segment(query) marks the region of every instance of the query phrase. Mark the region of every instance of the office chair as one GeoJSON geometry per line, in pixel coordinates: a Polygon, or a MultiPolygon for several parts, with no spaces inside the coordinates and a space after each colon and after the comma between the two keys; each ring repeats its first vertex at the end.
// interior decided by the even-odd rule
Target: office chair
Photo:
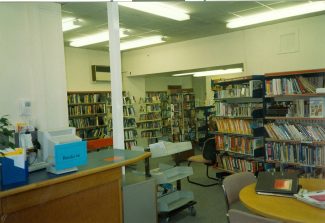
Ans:
{"type": "Polygon", "coordinates": [[[274,219],[272,219],[264,218],[264,217],[252,214],[238,210],[234,209],[230,209],[228,213],[229,215],[229,223],[280,223],[282,222],[274,219]]]}
{"type": "Polygon", "coordinates": [[[204,143],[203,147],[202,154],[189,157],[188,160],[188,166],[190,166],[192,162],[201,163],[206,165],[206,174],[207,178],[218,181],[218,182],[213,183],[209,184],[205,184],[193,181],[188,177],[187,178],[188,182],[194,184],[205,187],[213,186],[219,184],[221,181],[221,179],[209,176],[209,167],[214,165],[216,162],[216,156],[217,152],[216,150],[215,139],[213,138],[208,138],[204,143]]]}
{"type": "Polygon", "coordinates": [[[92,140],[87,141],[87,150],[88,152],[95,151],[99,151],[101,149],[107,149],[107,147],[113,146],[113,138],[102,138],[98,139],[92,140]]]}
{"type": "Polygon", "coordinates": [[[241,173],[236,173],[232,175],[226,177],[223,181],[223,185],[222,185],[224,192],[226,202],[227,206],[227,211],[229,211],[229,209],[234,209],[232,208],[243,210],[247,210],[241,203],[239,199],[239,196],[240,190],[246,186],[256,182],[257,181],[253,173],[249,172],[239,172],[241,173]]]}

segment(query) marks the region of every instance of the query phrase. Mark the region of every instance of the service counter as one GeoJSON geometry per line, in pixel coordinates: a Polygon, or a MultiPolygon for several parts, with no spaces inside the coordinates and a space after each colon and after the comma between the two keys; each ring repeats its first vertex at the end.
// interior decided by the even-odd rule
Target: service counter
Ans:
{"type": "Polygon", "coordinates": [[[118,222],[122,222],[122,167],[126,165],[133,164],[150,157],[151,153],[143,152],[112,149],[114,150],[102,150],[98,152],[93,152],[88,154],[88,165],[80,166],[78,171],[61,175],[56,175],[48,173],[44,170],[30,174],[28,182],[26,184],[0,191],[0,207],[1,223],[19,223],[23,222],[40,223],[97,223],[108,222],[113,223],[118,222]]]}

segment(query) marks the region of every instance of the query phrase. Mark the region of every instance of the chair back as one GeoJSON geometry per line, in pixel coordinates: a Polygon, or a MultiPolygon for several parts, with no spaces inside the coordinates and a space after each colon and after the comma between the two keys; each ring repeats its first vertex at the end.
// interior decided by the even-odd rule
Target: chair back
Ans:
{"type": "Polygon", "coordinates": [[[226,200],[228,207],[228,211],[231,204],[239,200],[239,194],[240,190],[246,186],[256,182],[257,181],[253,173],[249,172],[239,172],[241,173],[236,173],[232,175],[227,176],[223,181],[223,189],[225,194],[226,200]]]}
{"type": "Polygon", "coordinates": [[[211,164],[214,164],[216,161],[216,153],[217,155],[215,140],[214,138],[208,138],[204,143],[202,153],[204,159],[211,161],[211,164]]]}
{"type": "Polygon", "coordinates": [[[98,149],[103,149],[108,147],[113,146],[113,138],[103,138],[99,139],[91,140],[87,141],[87,150],[88,152],[93,151],[100,150],[98,149]]]}
{"type": "Polygon", "coordinates": [[[228,213],[229,215],[229,223],[281,223],[281,221],[266,218],[256,215],[245,212],[235,209],[230,209],[228,213]]]}

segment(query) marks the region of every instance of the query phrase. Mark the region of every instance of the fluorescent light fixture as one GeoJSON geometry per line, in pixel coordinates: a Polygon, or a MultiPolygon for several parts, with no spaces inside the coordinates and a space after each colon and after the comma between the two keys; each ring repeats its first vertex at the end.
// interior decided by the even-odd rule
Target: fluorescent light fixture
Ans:
{"type": "Polygon", "coordinates": [[[311,2],[290,7],[288,7],[280,9],[275,9],[271,11],[268,12],[255,14],[250,16],[246,16],[239,18],[238,18],[231,20],[227,23],[227,27],[230,28],[235,28],[256,24],[270,21],[291,17],[306,14],[317,12],[325,10],[325,1],[318,1],[316,2],[311,2]]]}
{"type": "Polygon", "coordinates": [[[126,7],[145,12],[172,19],[179,21],[188,20],[190,19],[190,17],[185,10],[178,8],[166,3],[154,2],[119,2],[118,4],[122,6],[126,7]]]}
{"type": "Polygon", "coordinates": [[[231,68],[227,69],[220,69],[204,71],[199,71],[183,73],[182,73],[171,75],[176,77],[179,76],[186,76],[193,75],[194,77],[211,76],[217,75],[230,74],[239,73],[243,72],[243,69],[241,68],[231,68]]]}
{"type": "Polygon", "coordinates": [[[75,18],[66,18],[62,20],[62,30],[63,32],[75,29],[80,27],[81,26],[80,22],[81,21],[75,18]]]}
{"type": "Polygon", "coordinates": [[[120,50],[124,50],[141,47],[149,45],[152,45],[160,43],[165,42],[165,41],[162,36],[152,36],[150,37],[146,37],[134,40],[123,42],[120,45],[120,50]]]}
{"type": "Polygon", "coordinates": [[[232,74],[239,73],[243,72],[243,69],[241,68],[231,68],[229,69],[223,69],[207,71],[198,72],[194,73],[193,77],[213,76],[219,75],[232,74]]]}
{"type": "MultiPolygon", "coordinates": [[[[109,40],[109,33],[108,31],[104,31],[104,32],[99,33],[82,37],[80,38],[75,39],[70,42],[70,46],[77,47],[79,47],[93,44],[98,43],[104,42],[109,40]]],[[[128,35],[124,34],[123,30],[120,30],[120,38],[125,37],[128,35]]]]}

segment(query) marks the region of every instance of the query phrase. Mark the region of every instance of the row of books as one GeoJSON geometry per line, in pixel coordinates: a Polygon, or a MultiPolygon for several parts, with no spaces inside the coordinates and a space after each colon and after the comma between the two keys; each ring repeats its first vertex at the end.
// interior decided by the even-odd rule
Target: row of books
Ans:
{"type": "Polygon", "coordinates": [[[230,133],[239,134],[252,135],[253,133],[253,129],[255,128],[262,127],[264,123],[257,120],[252,120],[232,119],[216,119],[215,121],[216,123],[218,132],[223,133],[230,133]]]}
{"type": "Polygon", "coordinates": [[[126,116],[135,116],[135,109],[132,107],[123,107],[123,115],[126,116]]]}
{"type": "Polygon", "coordinates": [[[133,146],[137,146],[137,141],[135,140],[133,141],[129,141],[124,143],[125,147],[125,149],[130,150],[131,150],[133,146]]]}
{"type": "Polygon", "coordinates": [[[229,103],[218,101],[215,102],[216,116],[227,116],[234,117],[238,116],[243,117],[251,117],[254,110],[261,109],[263,108],[263,104],[261,103],[229,103]]]}
{"type": "Polygon", "coordinates": [[[141,105],[139,109],[140,114],[141,113],[156,112],[161,112],[161,109],[160,104],[148,104],[146,105],[141,105]]]}
{"type": "Polygon", "coordinates": [[[125,119],[124,118],[123,123],[124,128],[128,128],[132,127],[136,128],[136,123],[135,119],[125,119]]]}
{"type": "Polygon", "coordinates": [[[288,123],[268,123],[264,125],[264,126],[268,134],[272,139],[283,140],[289,140],[310,141],[325,141],[325,130],[322,126],[318,125],[303,125],[299,123],[292,124],[288,123]]]}
{"type": "Polygon", "coordinates": [[[325,166],[325,146],[318,146],[298,144],[283,143],[273,142],[269,142],[265,144],[266,152],[266,160],[278,161],[286,163],[299,163],[300,165],[325,166]]]}
{"type": "Polygon", "coordinates": [[[160,122],[141,122],[143,123],[138,123],[138,128],[145,129],[160,128],[161,128],[161,126],[160,122]]]}
{"type": "Polygon", "coordinates": [[[156,137],[160,137],[162,136],[160,130],[155,130],[153,131],[142,131],[141,133],[141,137],[147,138],[156,137]]]}
{"type": "Polygon", "coordinates": [[[194,102],[195,100],[195,95],[190,93],[191,94],[184,94],[183,97],[183,102],[194,102]]]}
{"type": "Polygon", "coordinates": [[[126,105],[131,105],[136,103],[136,100],[134,96],[123,96],[123,104],[126,105]]]}
{"type": "Polygon", "coordinates": [[[315,93],[316,91],[316,86],[310,82],[308,77],[298,76],[299,77],[287,78],[276,78],[269,80],[265,80],[266,95],[279,95],[294,94],[298,94],[315,93]]]}
{"type": "Polygon", "coordinates": [[[254,150],[258,148],[260,148],[264,146],[264,141],[263,137],[254,138],[240,137],[236,136],[220,135],[216,135],[215,137],[215,141],[217,150],[221,150],[233,152],[250,155],[254,156],[254,150]]]}
{"type": "Polygon", "coordinates": [[[82,105],[70,106],[68,107],[68,111],[70,116],[77,115],[93,114],[100,113],[106,113],[106,105],[104,104],[98,104],[94,105],[82,105]]]}
{"type": "Polygon", "coordinates": [[[261,80],[250,80],[249,82],[238,84],[230,84],[224,87],[220,85],[218,89],[217,87],[214,92],[214,99],[230,98],[249,97],[253,97],[254,95],[254,91],[260,89],[262,89],[263,83],[261,80]]]}
{"type": "Polygon", "coordinates": [[[91,129],[85,129],[76,131],[76,135],[84,139],[91,138],[103,138],[105,136],[111,137],[112,136],[112,132],[107,131],[107,128],[105,127],[99,127],[101,128],[91,129]]]}
{"type": "Polygon", "coordinates": [[[69,119],[69,126],[73,126],[77,128],[82,128],[86,127],[102,125],[106,124],[104,118],[100,116],[95,116],[97,117],[92,117],[73,119],[69,119]]]}
{"type": "Polygon", "coordinates": [[[78,93],[79,94],[75,93],[77,94],[68,94],[68,102],[69,104],[86,103],[93,103],[104,102],[108,102],[108,100],[106,99],[110,98],[110,95],[105,93],[86,94],[82,94],[78,93]]]}
{"type": "Polygon", "coordinates": [[[147,114],[140,114],[139,121],[146,121],[150,120],[148,121],[152,120],[161,119],[161,114],[159,113],[151,113],[147,114]]]}
{"type": "Polygon", "coordinates": [[[167,119],[171,117],[171,113],[170,110],[162,110],[161,113],[162,119],[167,119]]]}
{"type": "Polygon", "coordinates": [[[124,139],[126,140],[130,140],[135,139],[137,135],[136,131],[132,129],[133,130],[124,130],[124,139]]]}
{"type": "Polygon", "coordinates": [[[257,161],[238,158],[231,156],[217,156],[217,160],[218,166],[219,167],[226,170],[234,172],[239,172],[237,171],[244,172],[252,172],[254,173],[263,169],[263,163],[257,161]]]}
{"type": "Polygon", "coordinates": [[[140,104],[145,103],[160,103],[160,96],[156,95],[155,96],[147,97],[144,98],[140,97],[139,102],[140,104]]]}

